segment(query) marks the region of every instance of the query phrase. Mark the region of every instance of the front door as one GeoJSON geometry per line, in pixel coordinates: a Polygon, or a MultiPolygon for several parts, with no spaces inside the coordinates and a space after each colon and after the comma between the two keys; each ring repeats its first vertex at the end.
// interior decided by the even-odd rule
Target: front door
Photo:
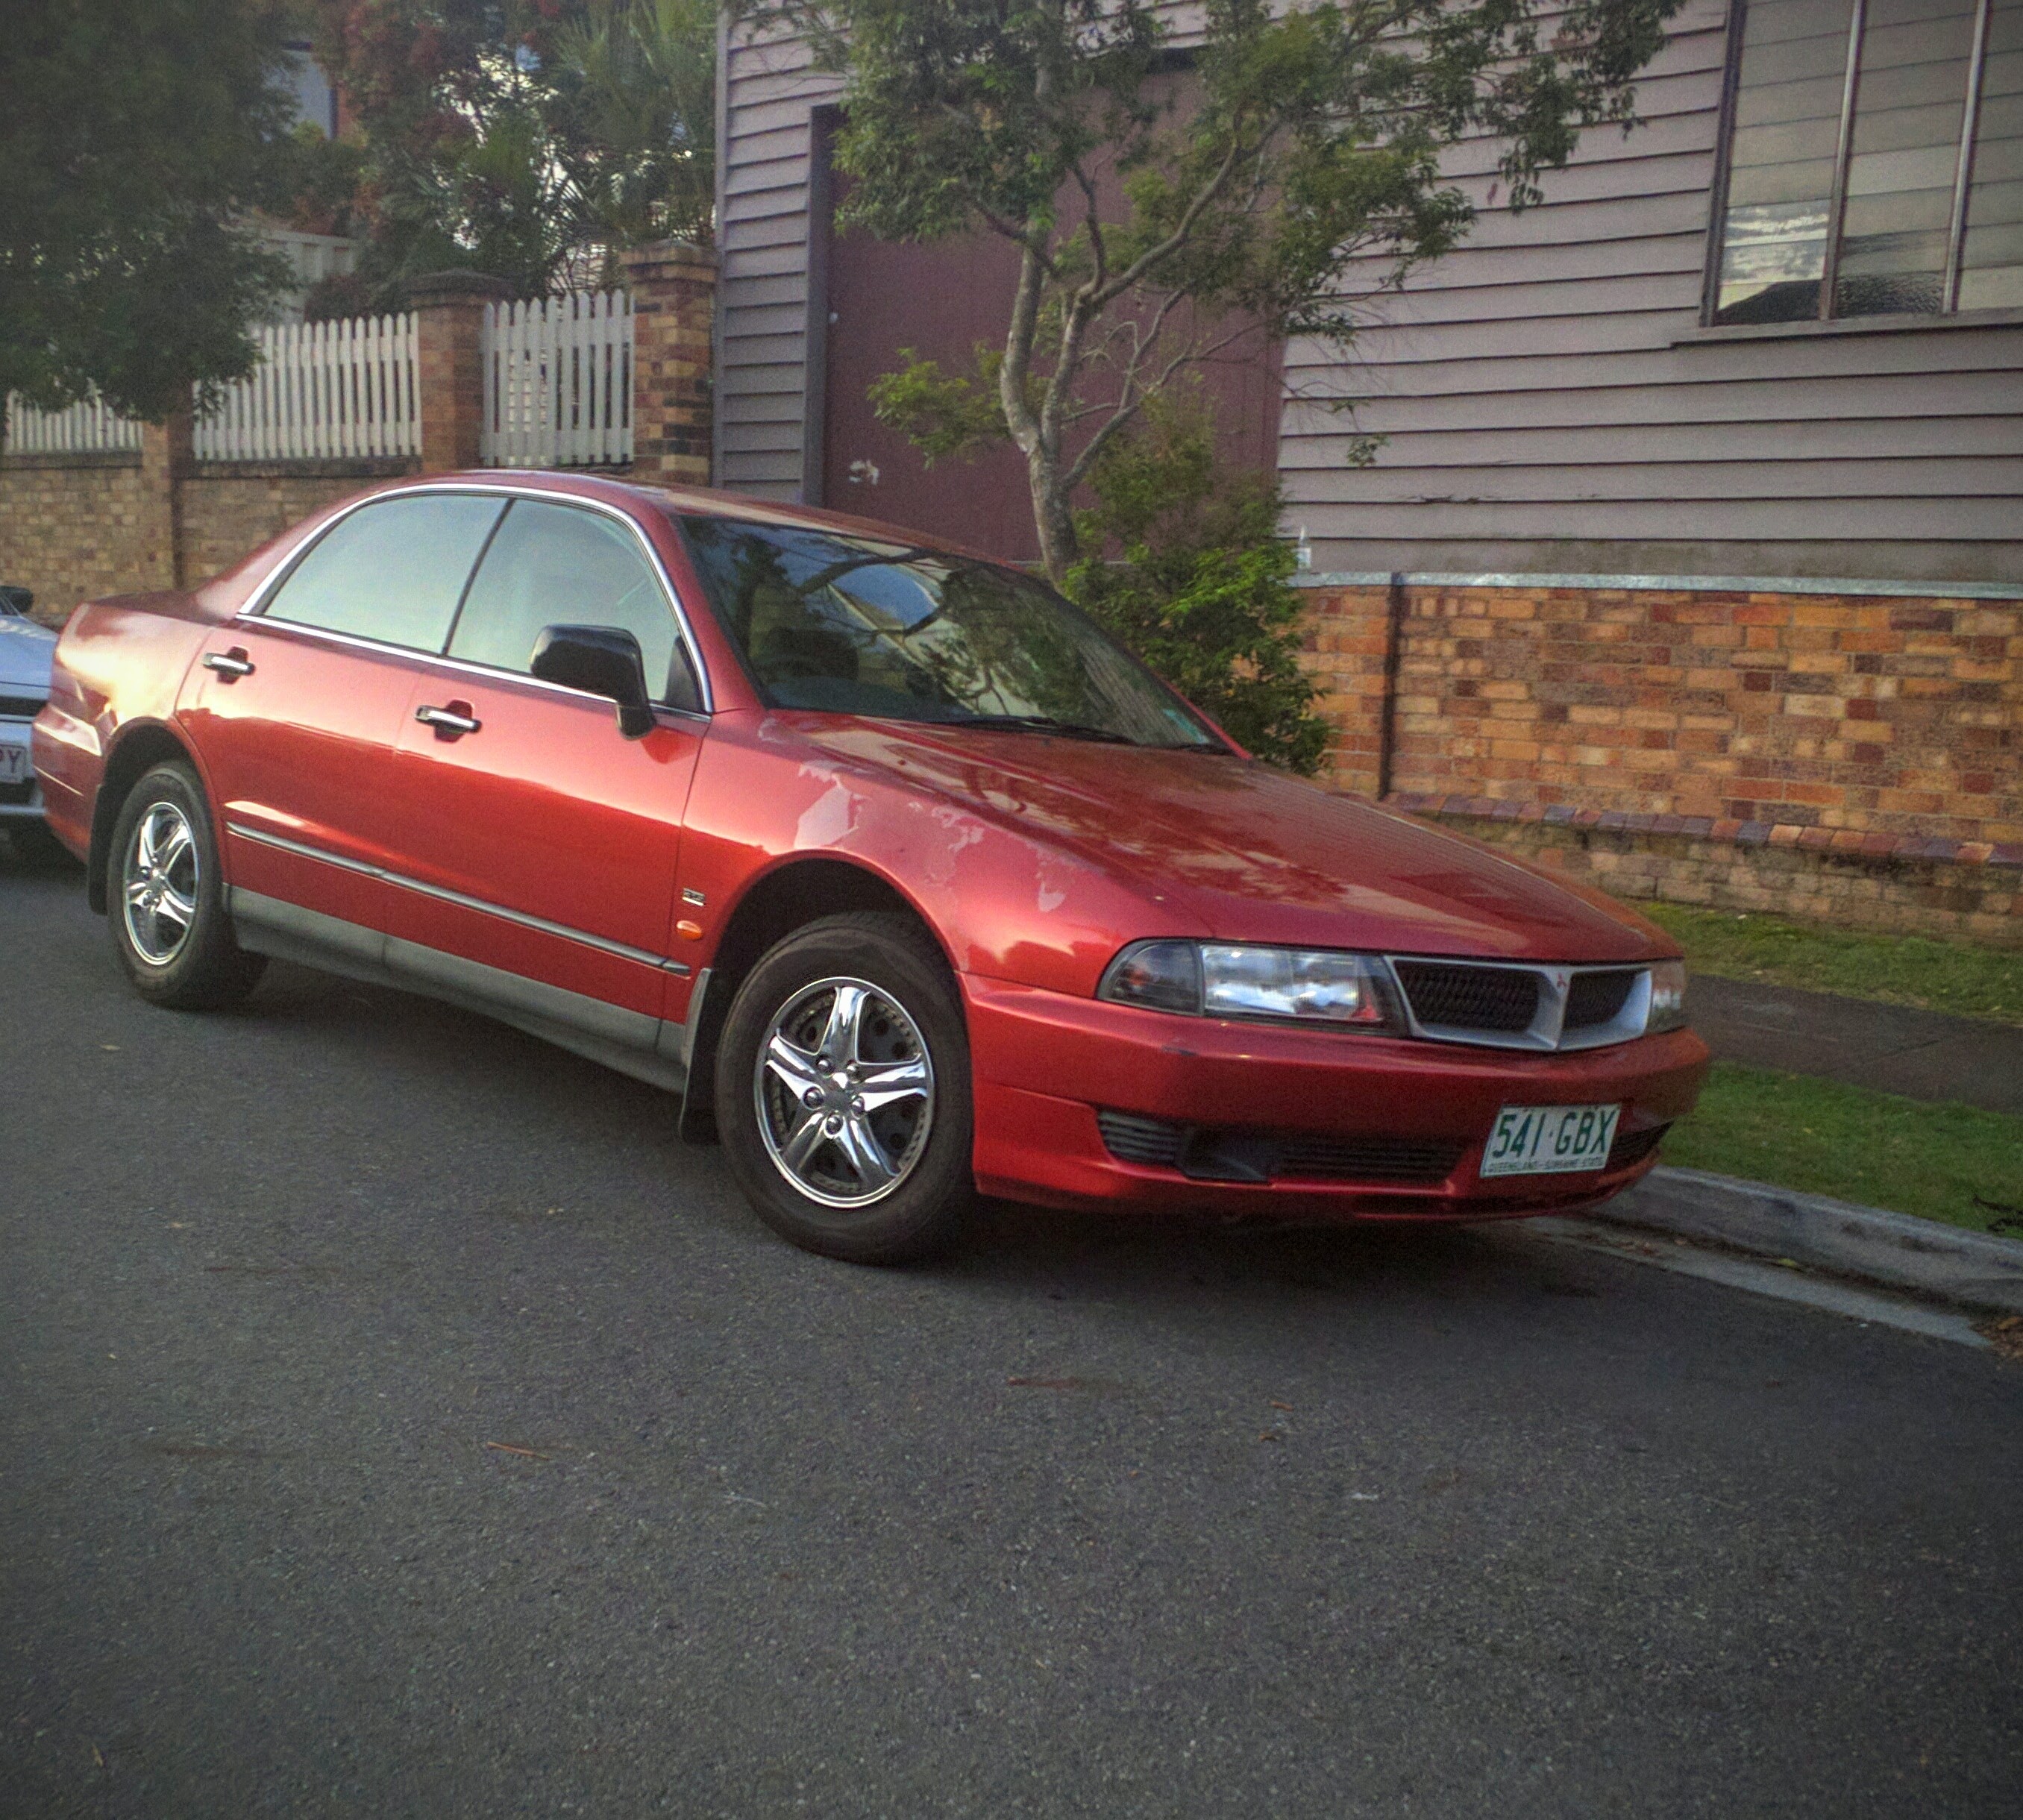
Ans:
{"type": "Polygon", "coordinates": [[[403,717],[394,769],[393,805],[401,846],[388,866],[408,883],[391,926],[390,967],[430,974],[436,985],[486,996],[538,1022],[567,1025],[620,1046],[650,1047],[660,1019],[683,1019],[693,981],[673,936],[681,820],[707,721],[695,711],[694,672],[660,576],[641,533],[620,514],[525,497],[513,503],[487,550],[441,660],[423,663],[403,717]],[[653,692],[664,702],[653,729],[637,740],[620,733],[612,702],[533,678],[528,670],[541,630],[557,623],[620,627],[638,638],[653,692]]]}
{"type": "Polygon", "coordinates": [[[220,628],[207,640],[181,712],[218,806],[227,872],[236,888],[368,928],[379,926],[387,897],[377,875],[395,841],[390,794],[395,745],[415,684],[416,658],[440,651],[474,564],[505,503],[496,495],[430,492],[368,503],[336,521],[297,563],[258,612],[220,628]]]}

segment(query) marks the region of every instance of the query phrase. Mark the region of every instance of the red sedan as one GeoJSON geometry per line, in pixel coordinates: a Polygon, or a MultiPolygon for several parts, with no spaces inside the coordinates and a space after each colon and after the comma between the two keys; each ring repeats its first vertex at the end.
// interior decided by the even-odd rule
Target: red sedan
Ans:
{"type": "Polygon", "coordinates": [[[1698,1093],[1707,1051],[1684,1026],[1684,967],[1662,931],[1516,861],[1257,764],[1048,588],[1012,568],[885,527],[710,493],[674,494],[583,477],[495,473],[399,483],[322,512],[201,589],[89,604],[64,631],[35,749],[51,827],[88,864],[88,890],[135,989],[165,1007],[214,1008],[243,996],[271,955],[427,993],[485,1012],[680,1095],[682,1133],[720,1140],[761,1216],[797,1244],[865,1262],[913,1257],[953,1237],[977,1192],[1032,1202],[1473,1220],[1591,1204],[1635,1181],[1698,1093]]]}

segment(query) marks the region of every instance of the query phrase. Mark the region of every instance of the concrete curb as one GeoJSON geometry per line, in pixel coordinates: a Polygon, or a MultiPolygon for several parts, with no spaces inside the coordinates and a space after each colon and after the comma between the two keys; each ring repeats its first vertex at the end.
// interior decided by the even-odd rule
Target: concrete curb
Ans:
{"type": "Polygon", "coordinates": [[[1943,1223],[1703,1171],[1660,1167],[1632,1190],[1589,1215],[1600,1221],[1698,1239],[1997,1314],[2023,1314],[2023,1242],[1948,1226],[1943,1223]]]}

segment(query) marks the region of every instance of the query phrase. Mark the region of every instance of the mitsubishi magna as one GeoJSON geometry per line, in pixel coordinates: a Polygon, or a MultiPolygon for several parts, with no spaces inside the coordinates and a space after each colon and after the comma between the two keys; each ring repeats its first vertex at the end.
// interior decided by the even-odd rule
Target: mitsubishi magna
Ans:
{"type": "Polygon", "coordinates": [[[193,1011],[239,1000],[274,956],[452,1000],[666,1088],[685,1136],[717,1140],[759,1215],[798,1244],[865,1263],[916,1256],[953,1238],[978,1193],[1036,1204],[1385,1219],[1481,1220],[1591,1205],[1637,1180],[1699,1091],[1708,1054],[1684,1023],[1684,966],[1667,937],[1617,905],[1505,856],[1256,762],[1059,597],[1021,572],[891,528],[707,492],[672,493],[583,477],[498,472],[397,483],[324,511],[201,588],[87,604],[64,630],[33,749],[50,827],[81,858],[120,967],[145,999],[193,1011]]]}

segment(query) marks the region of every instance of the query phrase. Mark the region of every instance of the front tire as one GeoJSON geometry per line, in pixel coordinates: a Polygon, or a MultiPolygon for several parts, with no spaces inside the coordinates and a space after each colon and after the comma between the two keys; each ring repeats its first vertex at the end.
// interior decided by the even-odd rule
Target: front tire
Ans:
{"type": "Polygon", "coordinates": [[[239,948],[225,905],[215,837],[201,784],[188,764],[171,762],[152,769],[134,786],[115,817],[109,865],[108,920],[114,953],[135,990],[153,1004],[179,1010],[216,1010],[236,1004],[249,993],[265,969],[265,959],[239,948]]]}
{"type": "Polygon", "coordinates": [[[906,916],[868,912],[828,917],[786,937],[755,964],[734,999],[719,1047],[715,1089],[719,1126],[733,1175],[762,1219],[793,1244],[822,1255],[869,1265],[909,1262],[947,1248],[957,1237],[975,1201],[971,1160],[973,1120],[967,1032],[957,989],[941,952],[906,916]]]}

